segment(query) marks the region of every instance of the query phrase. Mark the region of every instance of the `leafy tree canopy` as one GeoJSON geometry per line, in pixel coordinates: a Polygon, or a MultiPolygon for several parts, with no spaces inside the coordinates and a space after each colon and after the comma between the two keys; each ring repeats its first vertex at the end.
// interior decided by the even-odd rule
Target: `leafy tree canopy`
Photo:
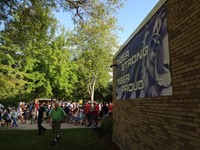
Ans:
{"type": "Polygon", "coordinates": [[[108,83],[112,77],[109,74],[111,71],[109,67],[112,60],[112,51],[117,48],[118,43],[116,33],[116,19],[114,15],[116,11],[122,4],[122,0],[36,0],[2,0],[0,3],[0,86],[0,100],[11,99],[17,101],[25,100],[29,101],[35,97],[51,97],[72,99],[81,95],[89,95],[92,101],[94,98],[94,93],[95,89],[102,89],[102,87],[108,87],[108,83]],[[51,11],[66,11],[70,13],[76,27],[71,31],[67,31],[59,25],[51,11]]]}

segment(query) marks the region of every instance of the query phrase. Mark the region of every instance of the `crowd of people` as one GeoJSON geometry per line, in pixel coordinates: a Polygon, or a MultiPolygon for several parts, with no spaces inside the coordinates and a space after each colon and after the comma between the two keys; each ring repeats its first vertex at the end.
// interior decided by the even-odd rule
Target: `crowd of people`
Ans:
{"type": "MultiPolygon", "coordinates": [[[[95,128],[100,126],[102,120],[109,115],[113,114],[112,113],[113,106],[112,102],[108,103],[98,103],[95,101],[92,103],[89,101],[82,106],[81,106],[76,102],[64,102],[60,103],[60,107],[63,108],[63,109],[66,114],[66,118],[62,121],[68,123],[72,123],[75,125],[81,125],[79,124],[85,125],[89,127],[95,128]]],[[[40,103],[27,104],[22,102],[23,103],[20,103],[18,107],[12,107],[6,108],[0,107],[0,123],[2,127],[10,127],[8,128],[16,127],[20,124],[26,124],[28,119],[31,125],[32,124],[37,124],[39,120],[37,119],[41,117],[43,121],[44,120],[48,123],[50,123],[50,112],[52,111],[53,107],[54,106],[50,103],[52,102],[38,104],[40,103]],[[44,108],[44,112],[42,116],[39,116],[39,109],[43,106],[44,108]]]]}
{"type": "Polygon", "coordinates": [[[99,103],[99,104],[95,101],[92,103],[89,101],[85,103],[82,108],[78,107],[79,106],[75,103],[67,103],[64,107],[63,105],[64,110],[67,115],[66,121],[69,123],[72,122],[74,122],[75,125],[82,124],[82,125],[86,125],[89,127],[99,127],[101,122],[104,118],[110,114],[111,116],[113,108],[113,105],[110,101],[109,105],[108,103],[99,103]]]}
{"type": "Polygon", "coordinates": [[[5,126],[12,128],[12,127],[16,127],[18,126],[17,121],[18,123],[18,114],[17,109],[13,108],[5,109],[7,108],[0,108],[0,123],[2,127],[6,127],[5,126]]]}
{"type": "Polygon", "coordinates": [[[60,133],[61,123],[74,123],[74,125],[78,125],[80,124],[85,125],[88,127],[93,128],[100,127],[101,121],[108,116],[112,114],[113,106],[113,105],[110,101],[109,105],[108,103],[98,104],[95,100],[93,103],[87,102],[82,106],[79,106],[79,104],[75,102],[72,103],[68,102],[64,103],[66,102],[59,103],[61,102],[57,101],[54,103],[35,103],[31,104],[19,103],[21,104],[17,107],[9,108],[0,107],[0,122],[2,127],[17,127],[19,123],[23,124],[27,124],[27,120],[30,120],[30,124],[37,124],[38,129],[38,133],[39,135],[43,134],[46,130],[46,129],[47,128],[43,127],[42,123],[45,119],[52,127],[53,137],[53,145],[57,144],[60,139],[60,133]]]}

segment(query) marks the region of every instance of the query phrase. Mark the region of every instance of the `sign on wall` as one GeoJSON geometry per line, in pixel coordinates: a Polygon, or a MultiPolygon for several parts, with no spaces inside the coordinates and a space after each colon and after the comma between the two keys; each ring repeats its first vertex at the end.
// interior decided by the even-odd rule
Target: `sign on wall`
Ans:
{"type": "Polygon", "coordinates": [[[165,6],[162,6],[154,15],[129,42],[116,57],[117,64],[116,69],[116,99],[127,99],[158,96],[172,95],[171,75],[170,70],[169,47],[168,41],[167,22],[165,6]]]}

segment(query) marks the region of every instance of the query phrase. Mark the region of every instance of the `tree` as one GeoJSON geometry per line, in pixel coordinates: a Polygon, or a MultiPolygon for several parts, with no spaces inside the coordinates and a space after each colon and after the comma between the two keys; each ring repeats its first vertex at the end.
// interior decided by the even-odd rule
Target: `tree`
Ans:
{"type": "Polygon", "coordinates": [[[109,74],[112,54],[111,50],[117,45],[115,30],[116,19],[113,15],[118,7],[121,5],[122,0],[107,0],[103,1],[97,0],[25,0],[22,1],[18,0],[2,0],[0,3],[0,21],[1,25],[0,42],[0,83],[2,83],[0,86],[0,99],[12,97],[28,98],[40,95],[41,96],[70,97],[75,90],[84,91],[87,89],[92,101],[93,101],[95,89],[106,85],[110,78],[109,74]],[[61,8],[64,11],[71,12],[73,20],[75,24],[75,28],[72,34],[63,30],[59,30],[57,22],[51,13],[52,10],[57,10],[58,12],[61,8]],[[75,88],[80,84],[79,89],[75,88]],[[76,54],[75,57],[71,55],[76,54]]]}
{"type": "Polygon", "coordinates": [[[10,47],[8,47],[4,45],[0,45],[0,66],[0,94],[0,99],[3,99],[8,97],[9,96],[14,96],[23,91],[24,88],[22,87],[27,83],[23,80],[24,76],[24,73],[20,71],[17,67],[17,61],[16,63],[17,55],[15,52],[19,48],[14,45],[10,45],[10,47]],[[16,59],[13,58],[11,54],[11,53],[15,54],[16,59]]]}
{"type": "MultiPolygon", "coordinates": [[[[43,8],[45,8],[58,11],[62,10],[65,11],[70,12],[72,16],[72,19],[76,25],[79,25],[92,19],[93,18],[99,18],[99,16],[103,16],[101,14],[103,13],[109,15],[113,15],[119,7],[120,8],[123,4],[123,0],[102,0],[104,1],[98,0],[21,0],[1,0],[0,5],[0,23],[5,24],[13,20],[13,14],[14,14],[20,11],[19,10],[23,9],[26,11],[36,12],[41,10],[37,10],[33,8],[39,4],[43,8]]],[[[37,17],[33,16],[28,13],[27,12],[26,17],[27,18],[33,18],[31,19],[39,22],[37,17]]]]}
{"type": "Polygon", "coordinates": [[[89,22],[82,24],[82,28],[77,30],[76,34],[73,34],[73,38],[74,48],[75,52],[80,51],[80,54],[78,54],[77,63],[79,65],[79,69],[82,79],[79,80],[84,80],[85,86],[82,88],[87,87],[87,91],[90,96],[91,101],[93,102],[94,98],[94,93],[95,89],[99,88],[102,86],[106,86],[109,81],[112,78],[109,74],[110,70],[111,71],[109,66],[112,62],[112,51],[118,46],[117,37],[114,31],[112,30],[116,29],[116,19],[111,16],[107,16],[103,14],[104,18],[94,18],[89,22]]]}
{"type": "Polygon", "coordinates": [[[76,71],[76,67],[75,62],[71,61],[71,57],[68,48],[69,46],[66,40],[67,33],[62,28],[60,32],[56,21],[51,14],[48,8],[44,7],[41,2],[36,0],[32,5],[33,8],[22,7],[19,12],[14,13],[13,20],[6,22],[5,28],[1,31],[0,52],[0,71],[1,69],[0,78],[0,82],[2,83],[0,87],[1,92],[0,95],[0,99],[7,99],[11,97],[20,97],[19,101],[20,100],[25,99],[30,101],[30,97],[44,96],[48,96],[52,95],[57,97],[65,95],[70,96],[74,87],[74,82],[76,82],[76,75],[73,73],[76,71]],[[31,17],[26,18],[27,12],[31,17]],[[56,33],[60,33],[60,35],[56,35],[56,33]],[[38,20],[34,21],[36,17],[38,20]]]}
{"type": "Polygon", "coordinates": [[[38,1],[33,2],[30,6],[24,1],[19,3],[18,1],[0,1],[0,5],[7,4],[9,5],[0,8],[13,8],[3,12],[7,17],[0,18],[0,19],[5,21],[4,27],[1,31],[0,37],[1,39],[0,44],[1,66],[1,83],[6,83],[1,85],[1,91],[0,98],[19,97],[21,99],[26,98],[30,98],[30,96],[34,96],[33,91],[44,83],[45,80],[44,75],[39,72],[39,70],[33,70],[38,61],[38,55],[42,54],[41,52],[48,43],[53,34],[51,32],[55,26],[55,19],[51,17],[50,11],[47,7],[43,7],[42,3],[38,1]],[[3,86],[4,85],[6,86],[6,88],[3,86]]]}
{"type": "Polygon", "coordinates": [[[71,94],[75,88],[74,85],[77,81],[77,76],[76,74],[77,66],[71,58],[71,55],[69,51],[69,45],[66,39],[67,35],[64,30],[63,30],[61,35],[55,37],[53,41],[49,45],[49,49],[47,50],[45,55],[43,55],[44,59],[40,59],[42,60],[38,66],[40,69],[42,65],[44,69],[40,71],[46,74],[45,75],[45,76],[47,88],[46,95],[52,95],[55,97],[65,97],[63,96],[71,97],[71,94]]]}
{"type": "Polygon", "coordinates": [[[111,102],[113,100],[112,91],[113,87],[112,86],[112,82],[110,82],[104,87],[100,87],[100,88],[95,90],[95,98],[94,96],[95,100],[96,100],[100,102],[111,102]]]}

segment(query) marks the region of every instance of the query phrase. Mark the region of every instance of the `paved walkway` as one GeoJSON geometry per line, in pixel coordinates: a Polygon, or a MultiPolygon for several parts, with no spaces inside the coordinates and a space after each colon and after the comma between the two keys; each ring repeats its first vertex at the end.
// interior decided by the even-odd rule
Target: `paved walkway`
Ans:
{"type": "MultiPolygon", "coordinates": [[[[4,127],[0,126],[0,130],[37,130],[37,124],[30,124],[30,123],[29,119],[26,124],[20,124],[19,122],[18,127],[11,127],[13,128],[8,127],[4,127]]],[[[61,125],[61,129],[67,129],[82,128],[86,128],[86,126],[80,125],[75,125],[72,123],[62,123],[61,125]]],[[[51,129],[51,127],[49,123],[48,125],[45,121],[41,124],[47,129],[51,129]]]]}

